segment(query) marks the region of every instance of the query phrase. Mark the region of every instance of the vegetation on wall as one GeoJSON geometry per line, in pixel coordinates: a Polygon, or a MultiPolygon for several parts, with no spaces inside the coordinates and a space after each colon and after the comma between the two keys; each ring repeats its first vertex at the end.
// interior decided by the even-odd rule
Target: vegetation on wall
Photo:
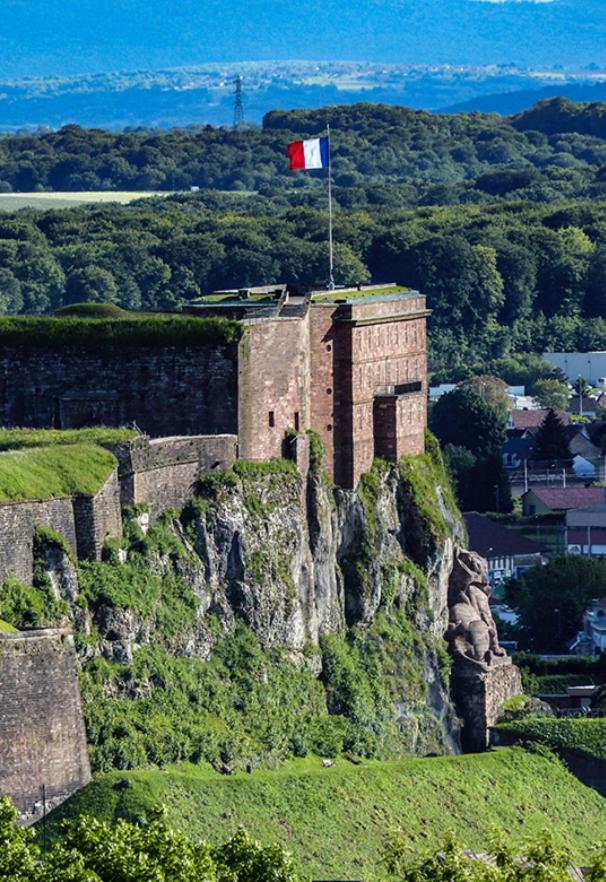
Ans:
{"type": "Polygon", "coordinates": [[[239,337],[240,327],[236,322],[217,317],[197,318],[156,314],[133,317],[128,314],[126,319],[108,319],[53,316],[49,318],[20,317],[0,318],[0,345],[54,347],[70,345],[93,347],[116,346],[193,346],[226,344],[234,342],[239,337]]]}

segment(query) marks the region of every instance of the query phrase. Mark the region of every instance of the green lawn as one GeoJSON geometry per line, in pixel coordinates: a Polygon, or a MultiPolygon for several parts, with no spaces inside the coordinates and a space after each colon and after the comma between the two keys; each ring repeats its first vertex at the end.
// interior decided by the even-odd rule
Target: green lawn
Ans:
{"type": "Polygon", "coordinates": [[[468,847],[485,848],[495,827],[507,832],[514,844],[547,828],[573,851],[576,860],[585,860],[590,846],[606,833],[606,800],[574,778],[559,762],[513,747],[479,755],[431,758],[389,762],[366,761],[359,768],[340,758],[332,768],[323,768],[318,758],[291,761],[281,768],[224,776],[207,767],[182,766],[152,771],[116,772],[98,776],[94,782],[50,815],[49,830],[54,833],[61,818],[85,813],[109,820],[119,817],[142,818],[164,804],[167,822],[200,838],[221,841],[242,824],[262,842],[281,842],[292,851],[306,874],[312,878],[376,880],[382,876],[378,863],[382,841],[389,830],[400,825],[408,834],[412,845],[420,851],[440,845],[447,830],[455,828],[468,847]]]}
{"type": "Polygon", "coordinates": [[[17,633],[18,629],[17,629],[8,623],[0,619],[0,633],[17,633]]]}

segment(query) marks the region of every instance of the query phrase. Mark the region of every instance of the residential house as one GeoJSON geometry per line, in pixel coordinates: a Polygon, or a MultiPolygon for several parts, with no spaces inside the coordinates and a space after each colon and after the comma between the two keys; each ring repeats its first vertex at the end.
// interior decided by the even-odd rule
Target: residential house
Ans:
{"type": "MultiPolygon", "coordinates": [[[[509,430],[515,430],[521,433],[536,434],[550,409],[513,409],[510,411],[506,428],[509,430]]],[[[563,425],[567,426],[569,422],[568,414],[562,410],[558,409],[554,411],[563,425]]]]}
{"type": "Polygon", "coordinates": [[[490,585],[497,586],[512,577],[518,577],[528,568],[545,563],[545,554],[541,545],[525,537],[516,531],[475,512],[464,514],[469,540],[469,548],[479,554],[487,560],[490,585]]]}
{"type": "Polygon", "coordinates": [[[522,495],[523,514],[527,516],[546,513],[565,512],[570,509],[601,505],[606,501],[606,488],[593,486],[589,487],[571,486],[573,487],[532,487],[522,495]]]}

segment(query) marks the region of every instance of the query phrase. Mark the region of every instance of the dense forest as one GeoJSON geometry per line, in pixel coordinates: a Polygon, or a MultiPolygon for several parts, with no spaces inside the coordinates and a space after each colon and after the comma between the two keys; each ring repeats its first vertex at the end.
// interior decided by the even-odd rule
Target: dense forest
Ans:
{"type": "Polygon", "coordinates": [[[311,285],[326,282],[327,267],[325,182],[318,173],[286,173],[284,147],[290,138],[321,132],[330,118],[334,137],[336,275],[338,283],[397,281],[423,290],[432,309],[431,350],[434,378],[457,379],[489,363],[512,381],[519,366],[514,354],[556,349],[606,349],[606,202],[599,198],[561,199],[562,193],[606,197],[606,105],[575,105],[558,98],[508,120],[478,114],[444,117],[392,107],[364,105],[267,114],[262,130],[206,129],[163,133],[112,133],[67,127],[54,134],[0,139],[0,177],[8,187],[163,187],[174,177],[176,187],[197,181],[202,191],[134,202],[127,206],[107,205],[41,212],[32,210],[0,215],[0,313],[41,314],[78,301],[112,302],[129,309],[172,310],[210,290],[289,280],[311,285]],[[232,188],[225,194],[210,188],[232,188]]]}
{"type": "Polygon", "coordinates": [[[286,143],[298,137],[314,136],[331,122],[334,178],[338,202],[346,207],[369,205],[405,206],[497,201],[514,198],[542,202],[574,197],[598,198],[606,195],[606,104],[576,104],[555,98],[507,120],[495,114],[435,115],[402,107],[362,104],[266,114],[262,128],[229,129],[208,127],[162,131],[111,132],[68,125],[56,132],[5,137],[0,140],[0,191],[157,190],[182,190],[194,186],[224,190],[257,190],[269,196],[286,189],[315,190],[323,187],[318,175],[289,173],[285,156],[286,143]]]}
{"type": "MultiPolygon", "coordinates": [[[[426,292],[432,309],[431,332],[434,371],[448,366],[449,376],[469,370],[474,365],[515,353],[559,349],[606,349],[606,244],[606,202],[597,201],[552,205],[512,204],[404,209],[339,209],[335,214],[336,268],[339,283],[352,283],[371,278],[378,281],[398,280],[426,292]]],[[[69,302],[108,301],[130,309],[176,309],[207,290],[294,279],[309,284],[323,282],[327,271],[326,212],[315,208],[290,206],[287,201],[205,194],[106,206],[0,215],[0,310],[5,313],[47,313],[69,302]]]]}

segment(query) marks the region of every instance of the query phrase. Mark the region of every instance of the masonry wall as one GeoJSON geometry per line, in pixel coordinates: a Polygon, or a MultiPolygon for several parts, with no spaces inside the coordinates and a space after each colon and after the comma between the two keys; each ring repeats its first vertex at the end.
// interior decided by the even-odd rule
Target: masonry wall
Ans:
{"type": "Polygon", "coordinates": [[[42,815],[42,784],[46,790],[47,809],[57,805],[91,780],[73,640],[63,631],[48,630],[0,636],[0,795],[9,795],[25,820],[35,820],[42,815]]]}
{"type": "Polygon", "coordinates": [[[115,470],[96,495],[90,497],[82,496],[74,497],[73,502],[78,557],[95,561],[100,558],[103,545],[106,539],[120,536],[122,532],[122,525],[120,487],[117,470],[115,470]]]}
{"type": "Polygon", "coordinates": [[[55,529],[65,537],[74,551],[77,552],[76,529],[72,497],[5,505],[0,505],[0,580],[4,580],[10,572],[20,581],[27,584],[31,583],[33,571],[33,543],[34,533],[37,526],[46,526],[55,529]]]}
{"type": "Polygon", "coordinates": [[[97,348],[69,346],[57,348],[26,346],[0,347],[0,425],[69,428],[97,425],[119,426],[134,423],[150,436],[227,433],[237,433],[237,343],[215,346],[118,346],[100,344],[97,348]]]}
{"type": "MultiPolygon", "coordinates": [[[[417,454],[423,452],[426,421],[426,318],[425,299],[420,296],[383,301],[372,300],[334,306],[331,318],[334,324],[333,383],[335,394],[332,444],[334,452],[332,466],[335,480],[344,487],[355,487],[362,473],[370,469],[375,453],[375,397],[388,391],[398,396],[398,410],[393,427],[395,456],[405,453],[417,454]]],[[[312,334],[312,388],[322,388],[317,378],[327,371],[326,354],[328,338],[312,334]]],[[[312,423],[326,441],[325,420],[316,419],[316,412],[312,406],[312,423]]],[[[316,312],[326,315],[326,306],[311,304],[312,329],[316,320],[316,312]]]]}
{"type": "Polygon", "coordinates": [[[152,440],[142,437],[113,449],[120,462],[119,469],[122,505],[146,503],[150,506],[150,514],[152,521],[161,513],[171,508],[182,508],[193,496],[196,482],[201,472],[231,468],[237,457],[238,438],[234,435],[211,435],[213,436],[172,437],[152,440]]]}
{"type": "Polygon", "coordinates": [[[282,455],[285,432],[290,429],[303,429],[309,427],[309,324],[306,317],[261,320],[249,322],[240,342],[239,361],[239,413],[238,424],[239,456],[246,459],[263,460],[282,455]]]}

